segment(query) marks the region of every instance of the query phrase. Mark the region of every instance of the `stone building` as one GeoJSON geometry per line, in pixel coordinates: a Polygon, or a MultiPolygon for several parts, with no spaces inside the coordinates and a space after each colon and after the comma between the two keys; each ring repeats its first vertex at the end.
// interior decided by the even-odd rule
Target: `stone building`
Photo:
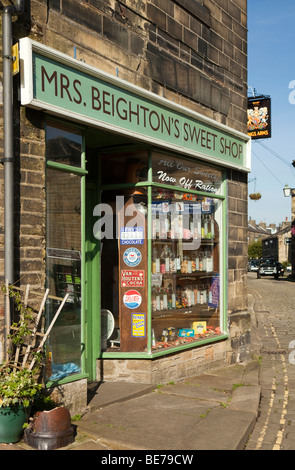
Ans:
{"type": "Polygon", "coordinates": [[[62,386],[65,403],[73,410],[84,409],[87,380],[121,380],[155,383],[181,379],[214,367],[246,360],[250,354],[250,318],[247,308],[246,272],[247,268],[247,174],[250,170],[250,143],[246,131],[247,85],[247,0],[29,0],[17,0],[2,11],[3,24],[7,10],[12,19],[12,39],[20,48],[20,72],[13,76],[13,139],[2,129],[1,144],[4,150],[0,171],[0,278],[42,292],[49,286],[50,296],[45,315],[49,321],[65,293],[69,294],[68,302],[52,331],[48,345],[47,387],[62,386]],[[4,183],[13,191],[14,209],[4,204],[4,183]],[[5,148],[13,143],[13,154],[8,157],[5,148]],[[136,223],[130,225],[130,215],[136,211],[136,223]],[[13,171],[13,182],[5,172],[13,171]]]}

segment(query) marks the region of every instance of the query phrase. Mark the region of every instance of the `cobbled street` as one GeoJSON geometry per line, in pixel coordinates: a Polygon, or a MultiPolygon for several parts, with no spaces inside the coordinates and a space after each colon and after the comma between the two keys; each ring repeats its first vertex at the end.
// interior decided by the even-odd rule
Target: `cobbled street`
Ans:
{"type": "Polygon", "coordinates": [[[288,281],[286,277],[276,280],[271,277],[267,278],[257,279],[256,273],[248,273],[248,285],[249,307],[253,309],[253,342],[252,349],[255,354],[259,355],[261,363],[260,377],[261,395],[261,400],[258,420],[251,437],[246,446],[246,450],[295,450],[295,283],[288,281]]]}

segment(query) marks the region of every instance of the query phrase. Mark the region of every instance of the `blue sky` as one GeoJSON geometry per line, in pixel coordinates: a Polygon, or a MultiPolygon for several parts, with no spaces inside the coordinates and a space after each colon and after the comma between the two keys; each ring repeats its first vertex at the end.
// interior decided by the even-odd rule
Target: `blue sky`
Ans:
{"type": "Polygon", "coordinates": [[[248,95],[253,96],[252,92],[254,88],[256,95],[270,95],[272,112],[272,138],[252,141],[252,170],[249,176],[249,192],[261,192],[262,198],[258,201],[249,200],[248,215],[257,222],[274,223],[278,224],[286,219],[291,220],[291,199],[283,196],[283,188],[286,183],[291,187],[295,189],[295,168],[291,165],[295,157],[295,104],[290,104],[289,95],[295,87],[295,0],[248,0],[248,95]],[[293,88],[289,89],[289,83],[294,81],[293,88]]]}

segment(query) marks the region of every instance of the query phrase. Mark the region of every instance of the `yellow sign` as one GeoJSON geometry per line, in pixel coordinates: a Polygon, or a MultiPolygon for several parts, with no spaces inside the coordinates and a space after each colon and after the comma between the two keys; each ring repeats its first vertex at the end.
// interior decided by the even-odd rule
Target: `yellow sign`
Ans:
{"type": "Polygon", "coordinates": [[[13,75],[16,75],[18,72],[19,74],[19,48],[18,43],[17,43],[12,46],[12,71],[13,75]]]}
{"type": "Polygon", "coordinates": [[[143,313],[135,313],[133,314],[132,315],[132,336],[135,337],[145,337],[145,314],[143,313]]]}

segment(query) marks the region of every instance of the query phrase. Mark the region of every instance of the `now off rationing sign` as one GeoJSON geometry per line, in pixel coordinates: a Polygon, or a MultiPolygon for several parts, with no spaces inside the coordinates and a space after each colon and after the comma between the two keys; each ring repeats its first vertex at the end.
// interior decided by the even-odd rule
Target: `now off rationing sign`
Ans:
{"type": "Polygon", "coordinates": [[[21,76],[21,104],[40,109],[96,127],[139,139],[188,155],[201,157],[208,161],[250,172],[250,140],[248,136],[225,126],[118,78],[100,71],[79,61],[27,38],[22,38],[20,42],[21,76]]]}

